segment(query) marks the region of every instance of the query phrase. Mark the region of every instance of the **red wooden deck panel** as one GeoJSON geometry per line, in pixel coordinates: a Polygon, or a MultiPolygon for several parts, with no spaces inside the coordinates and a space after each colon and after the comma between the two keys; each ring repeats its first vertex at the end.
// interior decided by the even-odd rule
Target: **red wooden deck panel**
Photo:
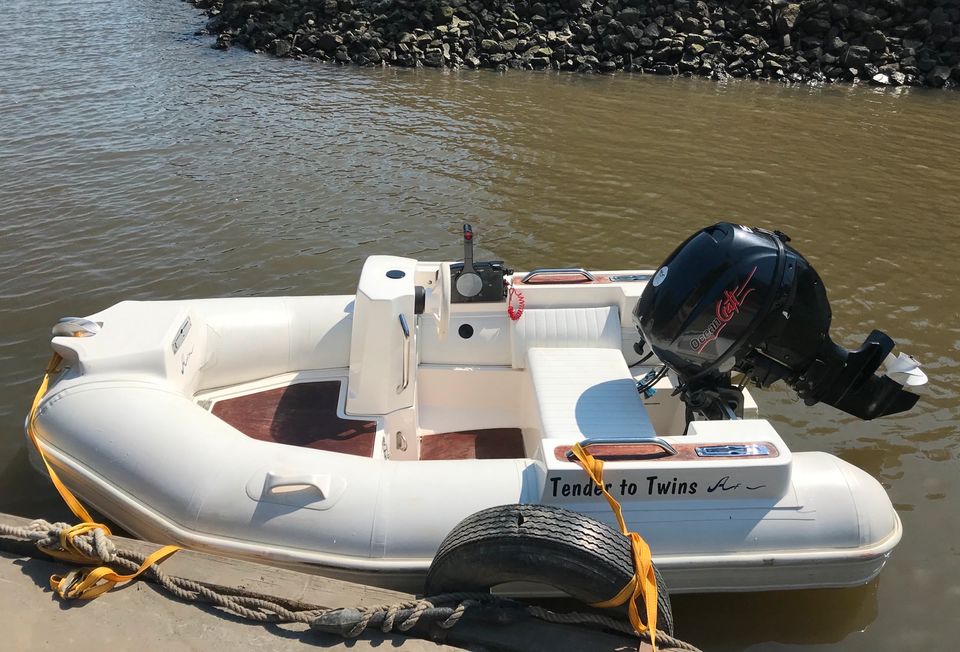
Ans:
{"type": "Polygon", "coordinates": [[[219,401],[214,405],[212,413],[248,436],[260,440],[372,458],[377,422],[339,418],[337,414],[340,386],[340,381],[302,383],[219,401]]]}

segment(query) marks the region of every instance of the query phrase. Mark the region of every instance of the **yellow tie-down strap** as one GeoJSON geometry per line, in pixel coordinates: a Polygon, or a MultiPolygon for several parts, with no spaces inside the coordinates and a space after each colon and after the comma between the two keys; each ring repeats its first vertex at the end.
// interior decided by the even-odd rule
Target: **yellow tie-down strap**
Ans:
{"type": "MultiPolygon", "coordinates": [[[[52,482],[69,508],[82,522],[59,534],[59,548],[39,548],[45,553],[55,558],[76,563],[100,563],[100,559],[86,555],[74,544],[73,538],[85,535],[98,528],[108,536],[112,533],[107,525],[94,522],[90,514],[61,480],[47,459],[36,435],[36,423],[39,405],[49,386],[51,376],[58,372],[62,357],[55,352],[46,367],[43,379],[33,401],[27,424],[28,435],[43,462],[52,482]]],[[[106,566],[76,570],[64,576],[51,575],[50,586],[64,599],[93,599],[113,588],[116,584],[132,580],[153,565],[178,551],[178,546],[168,545],[159,549],[147,557],[134,573],[123,575],[106,566]]]]}
{"type": "Polygon", "coordinates": [[[578,443],[572,446],[572,452],[591,479],[602,492],[615,515],[622,533],[631,540],[635,574],[617,595],[605,601],[590,605],[599,608],[609,608],[616,607],[628,602],[628,615],[632,626],[639,635],[649,630],[652,645],[656,651],[656,627],[658,598],[656,578],[650,548],[640,535],[627,529],[619,502],[606,490],[603,480],[603,461],[595,458],[578,443]],[[638,599],[642,599],[645,605],[646,625],[641,621],[637,604],[638,599]]]}

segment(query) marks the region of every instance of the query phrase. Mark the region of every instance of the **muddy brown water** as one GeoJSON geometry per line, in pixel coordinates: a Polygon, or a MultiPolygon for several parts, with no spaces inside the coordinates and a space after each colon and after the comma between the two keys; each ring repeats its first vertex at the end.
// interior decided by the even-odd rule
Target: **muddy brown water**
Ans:
{"type": "Polygon", "coordinates": [[[904,523],[904,538],[878,581],[860,589],[767,594],[675,597],[677,634],[709,650],[843,649],[953,649],[960,627],[958,400],[960,392],[960,215],[960,93],[927,91],[893,92],[861,87],[812,88],[651,78],[358,69],[277,60],[240,51],[215,52],[207,38],[192,35],[204,22],[197,10],[175,0],[3,0],[0,14],[0,509],[23,515],[68,518],[54,492],[28,465],[22,422],[46,358],[49,327],[60,315],[87,314],[120,300],[351,292],[365,255],[388,253],[431,259],[458,258],[457,224],[474,223],[482,256],[503,258],[518,269],[573,265],[594,268],[654,267],[687,233],[719,219],[782,229],[814,264],[830,290],[834,338],[852,347],[875,326],[884,329],[924,363],[932,383],[913,412],[863,423],[823,406],[805,407],[785,388],[756,393],[762,410],[796,450],[825,450],[859,465],[884,483],[904,523]]]}

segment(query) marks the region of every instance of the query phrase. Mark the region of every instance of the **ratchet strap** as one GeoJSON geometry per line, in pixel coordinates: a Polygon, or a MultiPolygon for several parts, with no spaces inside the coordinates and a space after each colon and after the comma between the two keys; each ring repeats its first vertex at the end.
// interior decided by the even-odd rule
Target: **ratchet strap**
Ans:
{"type": "Polygon", "coordinates": [[[602,492],[614,513],[622,533],[630,539],[635,573],[633,577],[615,597],[590,605],[599,608],[613,608],[627,603],[630,623],[638,634],[649,630],[653,647],[656,651],[656,629],[658,598],[656,578],[650,548],[640,535],[627,529],[619,502],[606,490],[603,480],[603,461],[595,458],[577,442],[572,446],[572,452],[591,479],[602,492]],[[637,601],[641,599],[645,606],[646,624],[641,621],[637,601]]]}

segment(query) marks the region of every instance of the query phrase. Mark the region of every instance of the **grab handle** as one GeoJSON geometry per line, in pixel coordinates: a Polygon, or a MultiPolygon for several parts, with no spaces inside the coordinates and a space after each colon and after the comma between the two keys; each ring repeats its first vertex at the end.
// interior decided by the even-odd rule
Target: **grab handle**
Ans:
{"type": "MultiPolygon", "coordinates": [[[[667,457],[677,455],[678,451],[667,441],[659,437],[638,437],[636,438],[593,438],[582,440],[580,443],[581,448],[588,449],[592,446],[601,445],[609,446],[628,445],[653,445],[659,447],[664,453],[657,457],[667,457]]],[[[571,449],[566,454],[568,461],[575,461],[576,457],[571,449]]]]}
{"type": "Polygon", "coordinates": [[[264,494],[275,494],[297,492],[309,489],[313,489],[319,492],[321,498],[325,498],[331,495],[331,479],[330,475],[308,474],[286,475],[267,471],[264,483],[264,494]]]}
{"type": "Polygon", "coordinates": [[[410,353],[411,339],[411,332],[405,317],[403,313],[399,313],[399,321],[404,341],[402,349],[402,378],[401,383],[397,388],[397,393],[399,394],[406,390],[409,385],[410,365],[411,351],[410,353]]]}
{"type": "Polygon", "coordinates": [[[597,280],[594,275],[582,268],[542,268],[531,271],[522,278],[521,283],[526,283],[537,276],[542,275],[571,275],[582,276],[587,282],[593,282],[597,280]]]}

